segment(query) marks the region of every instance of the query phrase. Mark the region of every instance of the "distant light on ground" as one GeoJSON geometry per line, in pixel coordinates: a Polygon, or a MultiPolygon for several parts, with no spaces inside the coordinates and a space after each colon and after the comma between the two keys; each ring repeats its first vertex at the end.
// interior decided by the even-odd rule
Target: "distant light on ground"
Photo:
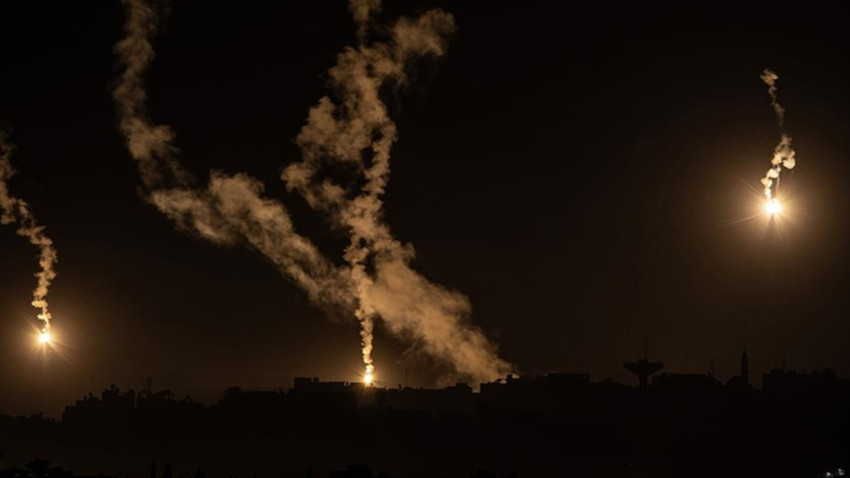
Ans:
{"type": "Polygon", "coordinates": [[[369,372],[368,371],[365,375],[364,373],[363,381],[365,385],[372,385],[373,381],[374,381],[374,377],[373,373],[369,372]]]}

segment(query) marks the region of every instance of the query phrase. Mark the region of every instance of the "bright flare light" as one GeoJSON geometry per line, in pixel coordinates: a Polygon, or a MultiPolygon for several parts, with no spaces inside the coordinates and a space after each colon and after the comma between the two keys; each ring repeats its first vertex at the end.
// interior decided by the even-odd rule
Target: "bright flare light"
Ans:
{"type": "Polygon", "coordinates": [[[52,337],[50,333],[51,332],[44,330],[46,331],[41,331],[38,336],[38,342],[43,345],[49,345],[52,341],[52,337]]]}
{"type": "Polygon", "coordinates": [[[782,210],[782,207],[780,203],[774,199],[768,199],[765,205],[765,212],[769,215],[774,216],[780,214],[782,210]]]}
{"type": "Polygon", "coordinates": [[[363,378],[364,384],[368,386],[372,385],[372,384],[374,380],[374,376],[372,372],[366,372],[363,378]]]}

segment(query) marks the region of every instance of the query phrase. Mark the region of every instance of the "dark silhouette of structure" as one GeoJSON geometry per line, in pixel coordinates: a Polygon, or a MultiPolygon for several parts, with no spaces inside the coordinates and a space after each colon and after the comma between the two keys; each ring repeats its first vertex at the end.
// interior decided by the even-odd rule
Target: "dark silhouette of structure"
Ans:
{"type": "Polygon", "coordinates": [[[37,415],[16,418],[0,414],[0,478],[81,478],[69,470],[80,470],[96,476],[146,476],[153,478],[221,476],[244,477],[373,477],[442,476],[451,478],[566,476],[685,477],[790,476],[834,476],[850,462],[850,413],[850,381],[839,379],[830,369],[803,373],[778,368],[764,375],[761,389],[749,385],[749,358],[743,352],[739,374],[723,384],[710,374],[666,373],[647,378],[661,366],[644,358],[634,363],[646,378],[636,387],[605,380],[594,382],[588,374],[569,373],[511,376],[481,385],[478,392],[464,382],[440,389],[367,387],[358,382],[324,382],[315,377],[296,379],[289,390],[247,390],[231,386],[217,402],[207,405],[146,386],[137,392],[112,385],[97,396],[90,394],[67,407],[60,421],[37,415]]]}
{"type": "Polygon", "coordinates": [[[639,382],[639,388],[645,390],[648,386],[648,377],[662,369],[664,365],[662,362],[652,362],[648,361],[648,340],[645,336],[644,343],[644,356],[636,361],[628,362],[624,362],[623,365],[629,371],[637,375],[639,382]]]}
{"type": "Polygon", "coordinates": [[[746,351],[743,351],[741,357],[739,374],[729,379],[726,384],[729,389],[733,389],[741,391],[748,391],[752,389],[750,382],[749,360],[746,351]]]}

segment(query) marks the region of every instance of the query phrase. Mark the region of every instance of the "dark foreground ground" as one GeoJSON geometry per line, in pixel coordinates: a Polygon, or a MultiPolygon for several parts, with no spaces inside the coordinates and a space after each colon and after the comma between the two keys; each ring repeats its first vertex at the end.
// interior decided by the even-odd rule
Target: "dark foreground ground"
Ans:
{"type": "Polygon", "coordinates": [[[288,392],[246,392],[233,387],[212,407],[174,397],[168,392],[105,390],[100,397],[90,396],[67,408],[61,420],[0,416],[0,476],[227,477],[486,477],[537,477],[560,476],[591,477],[718,477],[757,476],[802,477],[835,476],[850,463],[850,385],[828,373],[801,375],[775,371],[762,390],[754,390],[739,380],[723,385],[706,376],[661,376],[646,391],[609,382],[591,383],[586,376],[557,374],[529,379],[513,379],[483,386],[480,394],[462,385],[442,390],[374,389],[355,384],[302,381],[288,392]]]}

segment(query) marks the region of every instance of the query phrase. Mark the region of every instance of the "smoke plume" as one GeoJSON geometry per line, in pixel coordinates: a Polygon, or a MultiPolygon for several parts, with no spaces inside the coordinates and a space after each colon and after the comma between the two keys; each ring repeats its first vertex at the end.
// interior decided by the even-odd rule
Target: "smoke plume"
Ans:
{"type": "Polygon", "coordinates": [[[784,125],[784,115],[785,111],[783,107],[778,103],[776,82],[779,78],[776,73],[769,69],[764,69],[760,77],[769,87],[768,91],[771,98],[771,105],[775,112],[780,129],[782,129],[784,125]]]}
{"type": "Polygon", "coordinates": [[[40,226],[31,212],[27,203],[23,200],[11,195],[8,188],[8,182],[15,172],[11,164],[12,145],[8,143],[5,132],[0,132],[0,224],[16,223],[18,227],[15,233],[28,239],[30,243],[39,248],[39,259],[40,271],[35,274],[37,285],[33,292],[33,298],[32,305],[39,310],[38,319],[42,321],[42,332],[48,332],[51,328],[52,315],[49,310],[47,299],[48,291],[52,281],[57,276],[54,267],[58,260],[58,256],[51,239],[44,234],[44,226],[40,226]]]}
{"type": "Polygon", "coordinates": [[[295,231],[287,211],[281,203],[262,197],[263,187],[261,183],[243,174],[232,176],[213,171],[206,189],[196,187],[197,180],[185,170],[177,159],[179,151],[175,144],[175,135],[169,126],[152,124],[146,109],[147,98],[143,77],[155,55],[150,41],[157,31],[159,18],[156,10],[143,0],[123,0],[126,12],[125,37],[115,47],[119,64],[123,69],[113,95],[118,109],[119,127],[124,135],[131,156],[136,160],[149,201],[173,220],[179,229],[219,244],[246,243],[268,258],[286,275],[307,291],[313,301],[345,305],[350,301],[343,275],[318,250],[310,241],[295,231]]]}
{"type": "Polygon", "coordinates": [[[392,26],[390,41],[344,49],[330,73],[330,86],[340,100],[336,103],[326,96],[310,111],[306,123],[296,140],[302,151],[302,161],[287,166],[282,176],[289,189],[300,192],[312,207],[330,215],[338,226],[349,230],[350,240],[344,256],[350,266],[358,302],[357,316],[363,324],[364,361],[368,361],[371,339],[372,320],[378,316],[394,334],[415,339],[428,355],[447,359],[461,373],[484,381],[504,374],[512,368],[497,356],[495,348],[476,327],[469,324],[470,307],[467,298],[430,282],[409,267],[414,255],[413,246],[403,244],[394,238],[384,220],[382,196],[389,178],[391,148],[397,137],[397,131],[380,96],[381,87],[403,86],[407,79],[405,73],[409,64],[422,56],[438,57],[444,54],[448,37],[455,28],[452,16],[440,10],[431,10],[416,19],[401,19],[392,26]],[[345,187],[320,173],[328,162],[355,166],[359,174],[360,190],[345,187]]]}
{"type": "Polygon", "coordinates": [[[796,164],[795,153],[791,146],[791,137],[784,133],[784,119],[785,109],[778,103],[776,82],[779,78],[777,74],[769,69],[765,69],[760,78],[769,86],[768,91],[771,98],[771,104],[776,115],[780,130],[780,141],[775,148],[771,161],[771,165],[761,182],[764,187],[764,193],[768,201],[772,201],[778,188],[780,176],[783,168],[789,169],[793,169],[796,164]]]}
{"type": "Polygon", "coordinates": [[[470,305],[465,296],[429,282],[409,266],[415,255],[412,246],[396,241],[383,219],[382,196],[389,177],[391,148],[396,139],[396,129],[380,96],[381,87],[402,87],[407,80],[405,70],[417,58],[442,56],[454,25],[451,15],[436,9],[414,19],[401,18],[390,28],[390,39],[384,43],[362,44],[367,23],[380,5],[378,0],[352,0],[349,6],[357,24],[361,45],[344,49],[329,73],[330,87],[336,91],[339,104],[324,96],[308,114],[307,122],[296,139],[303,159],[285,168],[282,176],[289,190],[301,194],[312,208],[330,218],[335,227],[347,231],[351,239],[342,256],[346,265],[337,265],[321,253],[308,238],[297,233],[282,202],[264,197],[262,183],[244,174],[230,176],[213,171],[206,188],[198,188],[176,158],[175,135],[168,126],[153,124],[147,114],[143,77],[155,55],[150,42],[157,29],[158,13],[142,0],[123,0],[127,13],[124,38],[115,46],[122,72],[113,95],[118,107],[120,129],[125,137],[131,156],[137,161],[148,200],[173,220],[179,229],[219,244],[245,243],[275,263],[281,272],[303,288],[316,303],[341,309],[360,320],[362,351],[367,377],[375,370],[371,356],[375,321],[380,320],[391,334],[414,343],[413,347],[452,365],[457,376],[483,382],[496,379],[512,369],[478,328],[469,323],[470,305]],[[324,166],[335,164],[355,170],[356,181],[338,182],[324,166]]]}
{"type": "Polygon", "coordinates": [[[381,0],[350,0],[349,5],[349,9],[355,22],[357,25],[357,36],[362,40],[365,36],[366,32],[368,28],[368,24],[373,14],[379,10],[381,0]]]}

